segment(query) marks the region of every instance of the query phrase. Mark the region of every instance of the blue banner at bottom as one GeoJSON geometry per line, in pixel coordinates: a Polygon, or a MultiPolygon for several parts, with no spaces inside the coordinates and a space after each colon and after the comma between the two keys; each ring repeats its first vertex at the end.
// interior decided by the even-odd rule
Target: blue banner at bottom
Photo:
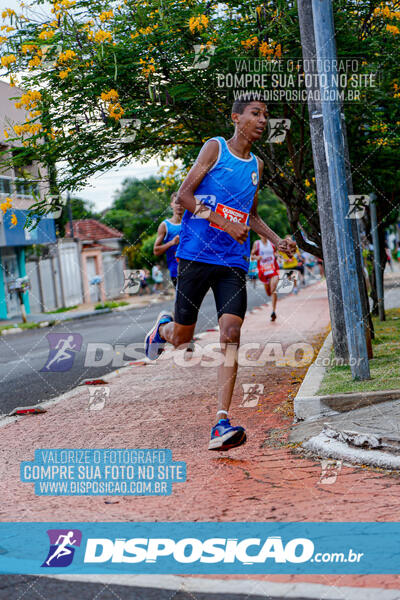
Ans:
{"type": "Polygon", "coordinates": [[[243,523],[200,523],[196,522],[164,523],[145,522],[75,523],[0,523],[0,573],[5,574],[129,574],[374,574],[395,574],[400,572],[400,523],[267,523],[263,522],[243,523]]]}

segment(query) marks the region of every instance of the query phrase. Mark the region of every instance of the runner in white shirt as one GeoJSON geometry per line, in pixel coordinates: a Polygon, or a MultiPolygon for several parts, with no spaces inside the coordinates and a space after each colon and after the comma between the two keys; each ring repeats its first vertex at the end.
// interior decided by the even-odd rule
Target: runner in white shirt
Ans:
{"type": "Polygon", "coordinates": [[[254,242],[251,254],[251,260],[257,259],[259,279],[264,285],[265,290],[268,296],[272,296],[272,306],[271,321],[275,321],[276,317],[277,294],[276,289],[279,279],[279,268],[276,257],[276,247],[265,237],[260,236],[260,240],[254,242]]]}

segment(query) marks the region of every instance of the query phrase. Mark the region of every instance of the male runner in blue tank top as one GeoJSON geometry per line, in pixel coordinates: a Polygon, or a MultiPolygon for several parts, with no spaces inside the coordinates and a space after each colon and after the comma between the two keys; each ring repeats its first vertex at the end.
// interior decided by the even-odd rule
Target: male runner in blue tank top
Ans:
{"type": "Polygon", "coordinates": [[[240,340],[240,332],[247,306],[246,274],[248,270],[250,251],[249,229],[269,239],[277,249],[290,255],[295,251],[296,243],[291,240],[283,240],[267,226],[259,216],[257,210],[257,194],[263,168],[263,161],[250,152],[252,144],[261,138],[267,123],[266,105],[258,100],[239,98],[232,106],[232,120],[235,125],[234,136],[227,141],[221,137],[212,138],[205,143],[196,161],[178,191],[178,200],[186,210],[183,217],[178,251],[179,271],[174,317],[164,312],[159,315],[154,326],[145,339],[146,356],[154,361],[164,349],[165,342],[170,342],[175,347],[188,343],[192,339],[200,306],[208,289],[213,290],[219,320],[221,351],[231,359],[218,366],[218,408],[216,425],[212,428],[209,450],[227,450],[242,444],[247,440],[244,427],[230,425],[228,414],[237,373],[237,352],[240,340]],[[236,360],[231,360],[233,350],[236,360]]]}
{"type": "Polygon", "coordinates": [[[173,213],[172,219],[166,219],[160,223],[158,229],[153,251],[156,256],[159,256],[165,253],[166,255],[167,265],[174,287],[176,287],[178,271],[178,262],[176,258],[176,252],[178,248],[182,217],[185,210],[183,206],[177,201],[177,194],[175,191],[171,196],[171,206],[173,213]]]}

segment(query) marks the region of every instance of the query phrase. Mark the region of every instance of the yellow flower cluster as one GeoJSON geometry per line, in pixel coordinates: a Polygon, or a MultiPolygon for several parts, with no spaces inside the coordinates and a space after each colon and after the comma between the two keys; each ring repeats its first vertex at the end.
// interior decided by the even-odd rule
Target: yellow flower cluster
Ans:
{"type": "Polygon", "coordinates": [[[65,79],[71,71],[71,68],[68,67],[68,68],[59,72],[59,78],[61,79],[65,79]]]}
{"type": "Polygon", "coordinates": [[[113,118],[118,121],[121,119],[125,111],[122,107],[119,102],[118,103],[109,105],[108,110],[110,117],[113,118]]]}
{"type": "Polygon", "coordinates": [[[119,99],[119,95],[117,91],[114,89],[112,89],[107,92],[102,92],[101,95],[101,99],[106,102],[108,102],[117,103],[119,99]]]}
{"type": "Polygon", "coordinates": [[[200,32],[208,27],[209,19],[206,15],[201,15],[197,17],[191,17],[189,20],[189,28],[191,32],[192,33],[193,33],[197,30],[200,32]]]}
{"type": "Polygon", "coordinates": [[[159,169],[159,174],[163,176],[160,182],[161,186],[157,188],[157,192],[161,193],[168,192],[167,188],[170,188],[177,185],[176,174],[178,167],[175,165],[171,165],[166,171],[164,176],[165,166],[159,169]]]}
{"type": "Polygon", "coordinates": [[[158,28],[158,24],[153,25],[155,26],[149,26],[145,28],[141,28],[137,31],[139,31],[139,34],[146,35],[151,34],[154,30],[158,28]]]}
{"type": "Polygon", "coordinates": [[[151,58],[149,62],[144,61],[146,60],[140,59],[139,61],[142,66],[143,64],[142,73],[144,76],[149,77],[150,73],[155,72],[154,58],[151,58]]]}
{"type": "Polygon", "coordinates": [[[389,23],[386,27],[387,31],[388,31],[393,34],[396,35],[400,34],[400,31],[398,27],[393,25],[389,25],[389,23]]]}
{"type": "Polygon", "coordinates": [[[31,59],[28,63],[28,67],[31,69],[33,69],[41,64],[41,57],[38,55],[37,55],[31,59]]]}
{"type": "Polygon", "coordinates": [[[32,119],[36,118],[36,117],[41,115],[43,113],[39,110],[37,110],[28,113],[28,117],[32,119]]]}
{"type": "Polygon", "coordinates": [[[42,97],[39,91],[30,90],[21,96],[20,101],[15,103],[15,108],[20,108],[24,107],[27,109],[31,109],[37,107],[37,102],[41,100],[42,97]]]}
{"type": "Polygon", "coordinates": [[[264,41],[260,45],[259,51],[260,49],[260,54],[265,57],[266,56],[270,57],[271,56],[274,54],[274,48],[271,47],[268,43],[264,41]]]}
{"type": "Polygon", "coordinates": [[[46,40],[51,39],[54,35],[54,31],[50,30],[44,30],[38,35],[39,39],[43,39],[46,40]]]}
{"type": "Polygon", "coordinates": [[[108,31],[100,30],[99,29],[94,36],[94,38],[97,43],[110,42],[112,41],[112,34],[108,31]]]}
{"type": "Polygon", "coordinates": [[[4,202],[0,204],[0,210],[5,214],[9,208],[10,209],[12,206],[12,199],[8,197],[7,197],[4,202]]]}
{"type": "Polygon", "coordinates": [[[394,89],[395,91],[394,98],[400,98],[400,86],[396,83],[394,83],[394,89]]]}
{"type": "Polygon", "coordinates": [[[58,62],[61,63],[68,62],[74,58],[76,57],[76,55],[75,51],[71,50],[67,50],[64,52],[60,53],[60,54],[58,57],[58,62]]]}
{"type": "Polygon", "coordinates": [[[21,48],[21,50],[23,54],[27,54],[28,52],[32,52],[36,51],[38,47],[37,45],[29,44],[23,44],[21,48]]]}
{"type": "Polygon", "coordinates": [[[7,41],[8,38],[5,36],[0,36],[0,44],[1,44],[7,41]]]}
{"type": "Polygon", "coordinates": [[[14,10],[13,9],[7,8],[2,13],[2,18],[4,19],[8,17],[10,17],[16,14],[14,10]]]}
{"type": "Polygon", "coordinates": [[[114,13],[112,9],[108,11],[103,11],[99,16],[100,21],[104,22],[110,19],[114,16],[114,13]]]}
{"type": "Polygon", "coordinates": [[[72,7],[75,6],[76,2],[75,0],[61,0],[61,2],[54,2],[54,5],[52,9],[52,12],[57,13],[63,10],[67,10],[72,7]]]}
{"type": "Polygon", "coordinates": [[[243,41],[241,41],[241,44],[246,50],[250,49],[258,44],[258,37],[256,36],[251,37],[253,38],[248,38],[247,40],[243,41]]]}
{"type": "Polygon", "coordinates": [[[380,139],[375,140],[374,144],[380,146],[385,146],[389,144],[389,140],[382,138],[378,138],[380,139]]]}
{"type": "Polygon", "coordinates": [[[119,102],[119,95],[116,89],[112,89],[108,91],[101,93],[101,100],[109,103],[108,110],[110,117],[115,119],[118,121],[123,115],[125,111],[124,110],[119,102]]]}
{"type": "Polygon", "coordinates": [[[16,62],[16,56],[13,54],[10,55],[1,57],[1,65],[5,67],[8,67],[12,64],[16,62]]]}
{"type": "Polygon", "coordinates": [[[375,123],[377,124],[373,124],[371,128],[372,131],[379,131],[385,133],[386,133],[388,129],[388,125],[385,123],[375,123]]]}
{"type": "Polygon", "coordinates": [[[26,123],[22,125],[17,125],[13,126],[14,132],[15,132],[17,136],[21,136],[25,133],[29,133],[33,135],[37,134],[42,129],[42,125],[39,123],[26,123]]]}
{"type": "Polygon", "coordinates": [[[374,12],[373,13],[374,16],[382,16],[386,18],[392,19],[396,19],[400,20],[400,12],[396,11],[391,11],[389,7],[385,5],[381,4],[379,7],[375,8],[374,12]]]}
{"type": "Polygon", "coordinates": [[[90,31],[90,28],[95,24],[93,20],[91,18],[90,20],[86,22],[86,23],[82,25],[82,29],[85,30],[90,31]]]}
{"type": "MultiPolygon", "coordinates": [[[[0,210],[5,214],[8,210],[12,208],[12,199],[8,196],[3,203],[0,203],[0,210]]],[[[14,212],[11,216],[11,223],[14,227],[17,223],[17,218],[14,212]]]]}

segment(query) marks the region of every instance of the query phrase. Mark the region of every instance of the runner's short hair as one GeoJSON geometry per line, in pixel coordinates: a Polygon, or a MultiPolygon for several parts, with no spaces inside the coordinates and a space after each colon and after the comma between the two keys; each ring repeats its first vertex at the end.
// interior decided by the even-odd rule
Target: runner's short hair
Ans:
{"type": "Polygon", "coordinates": [[[232,113],[242,114],[245,110],[246,106],[252,102],[264,102],[260,97],[260,92],[242,92],[239,96],[234,102],[232,106],[232,113]]]}

